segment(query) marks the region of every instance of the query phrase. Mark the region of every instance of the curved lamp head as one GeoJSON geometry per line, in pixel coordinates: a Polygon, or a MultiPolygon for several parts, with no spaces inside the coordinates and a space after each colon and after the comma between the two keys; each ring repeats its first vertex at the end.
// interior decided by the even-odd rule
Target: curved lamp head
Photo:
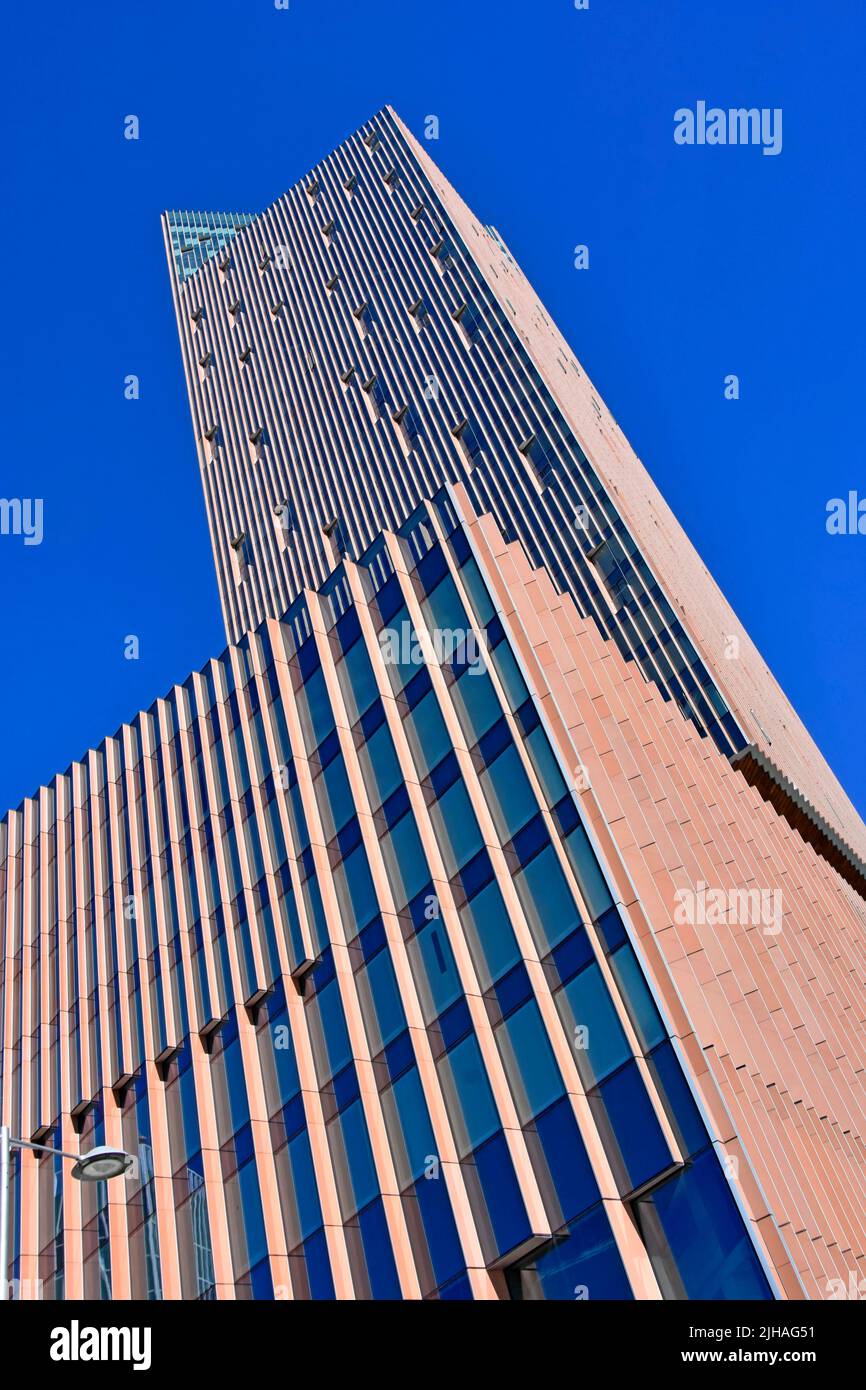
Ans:
{"type": "Polygon", "coordinates": [[[80,1156],[72,1169],[72,1176],[81,1181],[102,1181],[123,1175],[134,1163],[133,1157],[124,1151],[108,1146],[99,1146],[80,1156]]]}

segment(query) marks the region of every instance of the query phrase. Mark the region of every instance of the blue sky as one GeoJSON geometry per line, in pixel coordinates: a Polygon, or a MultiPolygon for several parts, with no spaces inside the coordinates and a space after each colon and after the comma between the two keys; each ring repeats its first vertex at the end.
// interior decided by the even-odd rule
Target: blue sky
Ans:
{"type": "Polygon", "coordinates": [[[866,489],[863,437],[864,289],[863,72],[866,25],[859,2],[819,5],[810,0],[594,1],[582,12],[569,0],[436,0],[291,0],[286,12],[267,0],[197,0],[75,6],[54,1],[7,11],[3,85],[6,214],[2,221],[4,433],[0,496],[45,499],[43,544],[0,535],[3,677],[0,687],[0,808],[11,806],[225,646],[159,225],[163,207],[260,210],[387,100],[421,137],[428,113],[441,121],[433,156],[478,216],[497,225],[861,811],[866,811],[866,753],[857,729],[866,672],[863,635],[866,536],[828,536],[824,524],[827,499],[866,489]],[[673,142],[674,111],[697,104],[783,108],[783,149],[680,147],[673,142]],[[575,244],[590,246],[590,270],[573,269],[575,244]],[[140,376],[140,400],[123,399],[126,374],[140,376]],[[140,117],[140,140],[123,139],[125,115],[140,117]],[[124,637],[139,635],[140,660],[124,660],[124,637]],[[727,374],[740,376],[740,400],[724,400],[727,374]]]}

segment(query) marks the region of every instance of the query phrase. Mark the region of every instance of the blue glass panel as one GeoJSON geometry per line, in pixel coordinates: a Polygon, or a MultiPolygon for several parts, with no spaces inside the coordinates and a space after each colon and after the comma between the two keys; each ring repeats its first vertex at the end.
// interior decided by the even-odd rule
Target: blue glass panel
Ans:
{"type": "Polygon", "coordinates": [[[437,1018],[437,1025],[441,1033],[443,1045],[449,1051],[455,1044],[472,1031],[472,1021],[470,1011],[465,997],[461,997],[437,1018]]]}
{"type": "Polygon", "coordinates": [[[492,880],[461,909],[460,914],[483,990],[487,990],[492,982],[512,968],[521,957],[499,886],[492,880]]]}
{"type": "MultiPolygon", "coordinates": [[[[465,631],[469,625],[466,612],[450,574],[446,574],[423,602],[422,607],[428,626],[431,630],[437,629],[441,632],[452,632],[465,631]]],[[[436,551],[436,555],[441,558],[441,551],[436,551]]]]}
{"type": "Polygon", "coordinates": [[[338,757],[330,762],[316,782],[316,787],[319,794],[319,805],[325,835],[328,840],[354,815],[355,805],[342,758],[338,757]]]}
{"type": "Polygon", "coordinates": [[[249,1272],[248,1276],[251,1292],[251,1297],[255,1300],[274,1300],[274,1289],[269,1260],[267,1257],[255,1265],[249,1272]]]}
{"type": "Polygon", "coordinates": [[[557,860],[552,846],[548,846],[515,875],[515,883],[530,924],[539,952],[544,955],[554,946],[571,934],[581,923],[579,911],[557,860]]]}
{"type": "Polygon", "coordinates": [[[385,1061],[391,1080],[396,1080],[414,1061],[414,1054],[411,1040],[408,1029],[385,1048],[385,1061]]]}
{"type": "Polygon", "coordinates": [[[347,936],[350,941],[357,931],[365,927],[377,914],[379,909],[372,877],[363,845],[359,845],[334,870],[334,883],[347,936]]]}
{"type": "Polygon", "coordinates": [[[510,646],[506,641],[497,645],[492,659],[497,671],[504,686],[509,704],[512,710],[516,710],[527,700],[529,692],[510,646]]]}
{"type": "Polygon", "coordinates": [[[387,1224],[381,1200],[377,1200],[360,1213],[358,1219],[373,1299],[397,1300],[402,1297],[387,1224]]]}
{"type": "Polygon", "coordinates": [[[451,740],[434,692],[430,690],[415,706],[405,720],[405,728],[408,740],[420,774],[424,777],[451,749],[451,740]]]}
{"type": "Polygon", "coordinates": [[[627,1006],[629,1015],[637,1033],[642,1049],[646,1052],[667,1036],[644,976],[630,945],[626,942],[610,958],[610,964],[627,1006]]]}
{"type": "Polygon", "coordinates": [[[378,1181],[361,1101],[359,1099],[340,1114],[338,1122],[344,1145],[353,1200],[347,1202],[345,1215],[349,1215],[368,1203],[379,1191],[378,1181]]]}
{"type": "Polygon", "coordinates": [[[374,1017],[370,1017],[369,1002],[361,995],[362,1003],[367,1005],[363,1012],[373,1054],[377,1053],[406,1027],[406,1021],[392,963],[388,951],[381,951],[356,978],[360,987],[366,977],[372,999],[374,1017]]]}
{"type": "MultiPolygon", "coordinates": [[[[390,1095],[393,1099],[401,1130],[406,1162],[406,1173],[401,1175],[401,1182],[407,1182],[419,1178],[431,1158],[436,1156],[437,1148],[417,1068],[413,1066],[396,1081],[391,1089],[390,1095]]],[[[383,1097],[383,1104],[387,1104],[388,1091],[383,1097]]],[[[419,1185],[426,1186],[430,1184],[425,1180],[419,1185]]]]}
{"type": "Polygon", "coordinates": [[[359,761],[372,808],[376,810],[402,784],[404,779],[395,751],[390,731],[386,723],[381,723],[358,749],[359,761]]]}
{"type": "Polygon", "coordinates": [[[584,1084],[589,1087],[626,1061],[630,1054],[626,1037],[597,964],[591,964],[564,986],[555,997],[563,1022],[575,1048],[575,1056],[584,1084]]]}
{"type": "Polygon", "coordinates": [[[431,1022],[462,994],[462,988],[444,927],[438,919],[432,919],[421,927],[414,938],[407,943],[407,950],[427,1023],[431,1022]]]}
{"type": "MultiPolygon", "coordinates": [[[[238,1194],[240,1202],[246,1240],[246,1258],[245,1265],[247,1270],[267,1256],[267,1243],[255,1159],[253,1158],[240,1168],[237,1175],[238,1194]]],[[[230,1184],[228,1184],[227,1199],[231,1202],[230,1184]]]]}
{"type": "Polygon", "coordinates": [[[613,952],[620,945],[628,939],[624,924],[617,908],[612,906],[600,916],[594,919],[605,953],[613,952]]]}
{"type": "Polygon", "coordinates": [[[489,677],[477,669],[466,669],[460,678],[450,688],[462,727],[470,744],[477,742],[502,715],[502,710],[489,677]]]}
{"type": "Polygon", "coordinates": [[[532,996],[532,987],[526,967],[521,961],[503,977],[498,980],[495,987],[495,996],[502,1014],[506,1016],[511,1013],[532,996]]]}
{"type": "Polygon", "coordinates": [[[565,839],[565,848],[593,921],[612,906],[612,898],[587,835],[582,826],[577,826],[565,839]]]}
{"type": "MultiPolygon", "coordinates": [[[[621,1156],[621,1170],[617,1175],[624,1191],[633,1190],[669,1167],[672,1159],[636,1063],[631,1062],[602,1083],[598,1090],[613,1134],[612,1143],[607,1146],[615,1169],[619,1166],[610,1151],[613,1143],[621,1156]]],[[[591,1100],[594,1111],[596,1107],[593,1096],[591,1100]]]]}
{"type": "Polygon", "coordinates": [[[509,1285],[515,1298],[569,1301],[630,1300],[633,1295],[603,1207],[598,1207],[570,1225],[566,1238],[559,1241],[520,1270],[509,1272],[509,1285]]]}
{"type": "MultiPolygon", "coordinates": [[[[317,992],[315,999],[309,1006],[313,1015],[318,1005],[321,1027],[327,1053],[330,1076],[339,1071],[351,1060],[352,1052],[336,980],[332,980],[325,988],[317,992]]],[[[319,1079],[323,1084],[328,1078],[323,1074],[319,1079]]]]}
{"type": "Polygon", "coordinates": [[[458,778],[428,809],[447,875],[452,878],[457,870],[478,852],[483,844],[477,821],[462,778],[458,778]]]}
{"type": "Polygon", "coordinates": [[[522,1125],[564,1093],[563,1082],[536,1003],[531,999],[496,1029],[496,1038],[522,1125]]]}
{"type": "Polygon", "coordinates": [[[567,1097],[563,1097],[535,1120],[535,1127],[555,1189],[563,1220],[567,1222],[597,1202],[600,1194],[571,1105],[567,1097]]]}
{"type": "Polygon", "coordinates": [[[593,949],[585,929],[581,927],[552,951],[552,959],[561,982],[566,982],[575,974],[594,959],[593,949]]]}
{"type": "Polygon", "coordinates": [[[364,713],[378,696],[378,691],[371,663],[363,641],[356,641],[337,668],[344,697],[350,716],[354,722],[364,713]]]}
{"type": "Polygon", "coordinates": [[[650,1071],[666,1103],[666,1108],[684,1153],[692,1154],[705,1147],[708,1141],[708,1135],[698,1108],[671,1043],[666,1041],[647,1058],[650,1071]]]}
{"type": "Polygon", "coordinates": [[[438,1067],[458,1150],[461,1157],[488,1138],[500,1128],[500,1121],[475,1034],[470,1034],[439,1061],[438,1067]]]}
{"type": "Polygon", "coordinates": [[[306,1264],[311,1298],[325,1300],[335,1299],[335,1292],[324,1232],[320,1230],[305,1241],[303,1248],[306,1264]]]}
{"type": "Polygon", "coordinates": [[[541,727],[537,726],[529,734],[525,742],[535,771],[541,781],[548,807],[554,805],[568,790],[561,771],[552,750],[548,737],[541,727]]]}
{"type": "Polygon", "coordinates": [[[439,1289],[439,1299],[445,1301],[472,1301],[473,1297],[470,1281],[467,1276],[460,1276],[439,1289]]]}
{"type": "Polygon", "coordinates": [[[308,1135],[305,1129],[287,1144],[288,1152],[291,1165],[300,1237],[304,1239],[322,1225],[322,1216],[308,1135]]]}
{"type": "Polygon", "coordinates": [[[397,908],[401,908],[429,882],[430,874],[419,837],[411,813],[407,813],[381,840],[381,846],[397,908]]]}
{"type": "Polygon", "coordinates": [[[474,1163],[481,1183],[498,1255],[503,1256],[525,1241],[531,1233],[527,1214],[504,1136],[499,1133],[474,1152],[474,1163]]]}
{"type": "Polygon", "coordinates": [[[516,833],[538,810],[538,803],[520,759],[516,746],[512,744],[486,769],[479,775],[497,831],[503,843],[511,839],[516,833]]]}
{"type": "Polygon", "coordinates": [[[464,1259],[453,1215],[445,1181],[440,1172],[438,1178],[422,1179],[415,1184],[414,1192],[417,1199],[437,1285],[442,1285],[464,1269],[464,1259]]]}
{"type": "Polygon", "coordinates": [[[773,1296],[714,1150],[708,1148],[682,1171],[634,1205],[664,1296],[711,1300],[732,1299],[764,1300],[773,1296]]]}

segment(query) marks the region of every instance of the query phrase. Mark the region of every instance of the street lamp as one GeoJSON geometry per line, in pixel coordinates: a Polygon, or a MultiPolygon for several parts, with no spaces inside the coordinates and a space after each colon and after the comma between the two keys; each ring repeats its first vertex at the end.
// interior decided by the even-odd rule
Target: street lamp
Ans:
{"type": "Polygon", "coordinates": [[[102,1181],[121,1176],[131,1168],[135,1160],[129,1153],[111,1146],[98,1146],[84,1154],[71,1154],[46,1145],[38,1144],[12,1137],[8,1126],[0,1126],[0,1305],[8,1301],[8,1277],[10,1160],[12,1148],[29,1149],[73,1160],[72,1177],[80,1181],[102,1181]]]}

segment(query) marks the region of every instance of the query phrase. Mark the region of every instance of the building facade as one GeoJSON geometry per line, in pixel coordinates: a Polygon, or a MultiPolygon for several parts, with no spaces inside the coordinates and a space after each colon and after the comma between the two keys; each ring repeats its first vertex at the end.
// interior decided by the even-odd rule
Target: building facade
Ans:
{"type": "Polygon", "coordinates": [[[87,755],[4,821],[5,1031],[4,1107],[15,1132],[73,1143],[120,1143],[139,1159],[132,1177],[89,1191],[34,1154],[19,1156],[13,1278],[49,1297],[502,1298],[771,1297],[779,1280],[725,1166],[681,1047],[654,998],[515,639],[454,502],[446,495],[414,517],[401,538],[386,533],[359,566],[346,560],[317,594],[308,592],[87,755]]]}
{"type": "Polygon", "coordinates": [[[857,875],[862,825],[743,633],[736,665],[713,646],[716,621],[738,634],[733,617],[492,229],[482,229],[387,107],[264,215],[166,214],[165,231],[222,602],[231,646],[0,820],[0,1114],[16,1136],[72,1150],[109,1142],[136,1157],[128,1178],[87,1186],[54,1159],[16,1152],[11,1275],[18,1297],[148,1299],[755,1299],[847,1297],[866,1283],[866,1174],[863,1109],[866,904],[857,875]]]}
{"type": "Polygon", "coordinates": [[[496,231],[476,219],[393,110],[387,106],[264,212],[206,243],[214,252],[190,275],[203,254],[195,229],[207,218],[226,228],[232,219],[206,214],[167,213],[163,220],[174,299],[227,635],[230,642],[268,616],[279,616],[301,586],[321,583],[342,551],[359,556],[384,526],[397,526],[443,482],[462,483],[475,510],[492,515],[506,538],[519,540],[532,566],[544,565],[557,587],[685,714],[862,894],[866,893],[866,834],[861,819],[586,374],[496,231]]]}

